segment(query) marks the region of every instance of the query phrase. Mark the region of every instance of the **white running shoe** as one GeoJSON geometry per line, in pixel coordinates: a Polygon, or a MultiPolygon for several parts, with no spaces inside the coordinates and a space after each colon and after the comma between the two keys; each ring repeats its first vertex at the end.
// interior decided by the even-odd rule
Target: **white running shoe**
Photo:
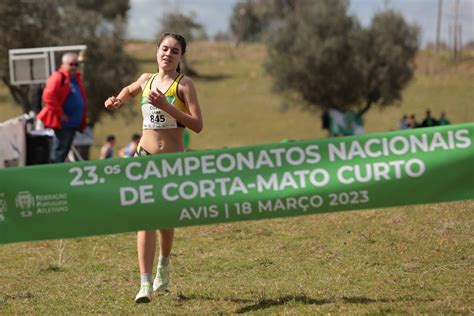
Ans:
{"type": "Polygon", "coordinates": [[[151,300],[152,291],[152,287],[151,284],[142,284],[138,293],[135,298],[135,302],[138,303],[149,303],[151,300]]]}
{"type": "Polygon", "coordinates": [[[156,291],[162,291],[166,290],[169,284],[169,265],[165,266],[158,266],[157,273],[153,283],[153,290],[156,291]]]}

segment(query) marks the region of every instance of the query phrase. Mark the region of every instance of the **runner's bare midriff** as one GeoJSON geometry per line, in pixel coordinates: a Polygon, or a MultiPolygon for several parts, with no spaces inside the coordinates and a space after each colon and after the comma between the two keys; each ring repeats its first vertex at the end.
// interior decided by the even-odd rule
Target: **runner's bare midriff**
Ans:
{"type": "Polygon", "coordinates": [[[156,129],[158,130],[147,129],[143,130],[142,137],[140,141],[140,146],[144,149],[151,154],[165,153],[178,152],[184,151],[184,142],[183,140],[184,128],[173,128],[169,129],[156,129]]]}

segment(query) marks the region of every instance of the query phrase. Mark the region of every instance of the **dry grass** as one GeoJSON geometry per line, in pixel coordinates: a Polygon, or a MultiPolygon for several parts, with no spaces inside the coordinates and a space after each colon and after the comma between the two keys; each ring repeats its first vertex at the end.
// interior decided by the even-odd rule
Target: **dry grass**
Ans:
{"type": "MultiPolygon", "coordinates": [[[[206,126],[200,135],[191,134],[191,147],[198,150],[278,142],[284,139],[314,139],[327,136],[321,128],[319,111],[309,112],[295,105],[285,106],[285,100],[271,89],[271,78],[265,75],[261,64],[265,57],[265,47],[258,44],[247,44],[236,47],[230,43],[218,43],[200,42],[191,44],[187,52],[190,63],[202,75],[194,80],[197,87],[206,126]]],[[[418,61],[418,73],[404,92],[402,102],[383,110],[375,108],[368,112],[365,118],[366,131],[370,133],[397,129],[401,115],[415,113],[420,121],[428,107],[436,117],[442,111],[446,111],[450,120],[454,123],[474,122],[474,90],[471,83],[474,76],[473,61],[469,60],[461,65],[450,66],[444,62],[446,70],[435,73],[426,73],[424,66],[425,60],[430,58],[429,52],[422,52],[418,61]]],[[[120,146],[127,142],[132,132],[139,130],[141,125],[141,117],[135,119],[115,117],[104,120],[104,124],[96,127],[95,132],[99,141],[92,154],[97,156],[99,145],[108,133],[113,132],[117,134],[120,146]],[[117,129],[109,126],[127,127],[117,129]]],[[[155,45],[151,43],[134,43],[127,46],[127,50],[138,57],[141,62],[141,71],[152,71],[155,67],[155,45]]]]}
{"type": "MultiPolygon", "coordinates": [[[[261,64],[266,54],[264,46],[259,44],[244,44],[237,48],[231,43],[196,42],[190,45],[187,54],[190,63],[199,73],[201,77],[193,79],[196,84],[205,122],[205,128],[200,135],[191,134],[191,147],[198,150],[278,142],[284,139],[313,139],[325,137],[326,133],[321,127],[319,111],[308,112],[293,104],[288,106],[282,96],[272,91],[270,78],[264,74],[261,64]]],[[[414,79],[403,93],[403,98],[400,103],[383,110],[374,108],[365,115],[366,132],[370,133],[397,129],[400,119],[404,113],[415,113],[420,121],[423,117],[426,109],[430,108],[436,117],[442,111],[446,111],[450,120],[454,123],[474,122],[474,90],[472,84],[474,73],[474,60],[468,58],[465,62],[456,64],[436,60],[430,52],[421,52],[417,60],[418,71],[414,79]],[[435,63],[436,72],[430,71],[428,65],[435,63]]],[[[115,134],[117,138],[117,149],[125,145],[134,132],[139,132],[141,128],[141,119],[136,99],[128,107],[136,107],[138,116],[120,115],[107,116],[94,128],[95,142],[91,150],[91,158],[97,158],[100,148],[108,134],[115,134]]],[[[154,43],[140,42],[129,42],[125,49],[140,61],[140,72],[153,72],[156,67],[155,54],[156,47],[154,43]]],[[[15,107],[4,86],[0,84],[0,120],[5,120],[20,114],[20,107],[15,107]]]]}

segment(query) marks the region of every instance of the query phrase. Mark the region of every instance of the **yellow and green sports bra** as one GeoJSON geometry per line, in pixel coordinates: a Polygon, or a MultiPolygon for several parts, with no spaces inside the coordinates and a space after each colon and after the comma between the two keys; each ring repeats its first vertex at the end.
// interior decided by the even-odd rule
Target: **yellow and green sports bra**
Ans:
{"type": "MultiPolygon", "coordinates": [[[[181,127],[185,128],[183,124],[179,122],[166,112],[148,103],[148,96],[150,92],[153,81],[158,74],[159,73],[155,73],[148,80],[142,93],[141,104],[143,119],[143,129],[167,129],[181,127]]],[[[178,86],[180,81],[184,76],[183,74],[179,74],[168,89],[164,94],[168,102],[173,105],[182,112],[186,112],[186,106],[183,100],[178,96],[178,86]]]]}

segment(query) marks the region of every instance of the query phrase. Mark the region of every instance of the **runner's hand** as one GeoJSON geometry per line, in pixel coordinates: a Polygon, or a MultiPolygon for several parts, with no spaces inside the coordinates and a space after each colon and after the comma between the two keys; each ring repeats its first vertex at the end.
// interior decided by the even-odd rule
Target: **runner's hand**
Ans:
{"type": "Polygon", "coordinates": [[[166,111],[166,109],[165,109],[169,104],[166,98],[162,92],[157,88],[156,89],[156,90],[150,92],[148,96],[148,102],[156,107],[166,111]]]}
{"type": "Polygon", "coordinates": [[[120,107],[122,103],[122,100],[118,98],[114,97],[116,96],[111,96],[106,100],[104,104],[106,108],[106,109],[111,110],[116,109],[120,107]]]}

